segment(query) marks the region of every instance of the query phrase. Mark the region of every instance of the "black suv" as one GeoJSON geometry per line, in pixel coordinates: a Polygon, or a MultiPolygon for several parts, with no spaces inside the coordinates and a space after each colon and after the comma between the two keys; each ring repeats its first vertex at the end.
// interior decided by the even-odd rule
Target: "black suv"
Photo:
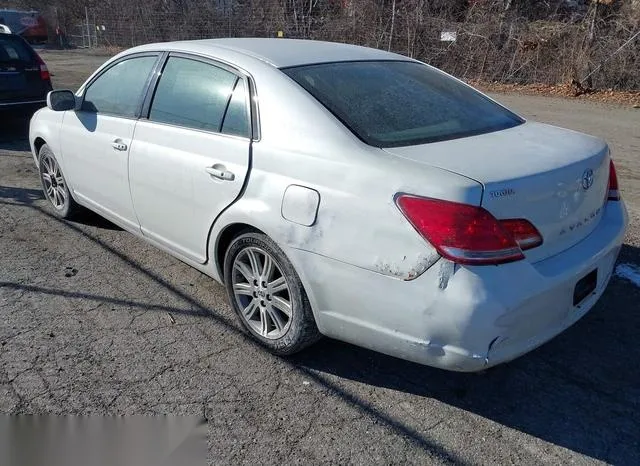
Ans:
{"type": "Polygon", "coordinates": [[[45,106],[47,93],[52,89],[49,72],[44,62],[28,43],[18,35],[0,32],[0,112],[4,113],[8,112],[25,116],[29,116],[39,108],[45,106]]]}

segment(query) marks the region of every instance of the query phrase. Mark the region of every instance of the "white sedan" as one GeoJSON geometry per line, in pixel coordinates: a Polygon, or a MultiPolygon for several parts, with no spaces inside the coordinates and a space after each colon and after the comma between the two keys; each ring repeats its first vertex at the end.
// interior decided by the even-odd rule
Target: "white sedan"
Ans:
{"type": "Polygon", "coordinates": [[[400,55],[345,44],[281,39],[221,39],[144,45],[118,54],[97,70],[77,91],[52,91],[46,107],[34,115],[30,127],[30,143],[47,199],[60,217],[68,219],[86,207],[224,284],[243,328],[264,346],[280,356],[295,353],[324,335],[412,361],[455,371],[477,371],[515,358],[544,343],[580,319],[595,304],[608,284],[628,222],[607,144],[598,138],[526,120],[470,87],[433,67],[400,55]]]}

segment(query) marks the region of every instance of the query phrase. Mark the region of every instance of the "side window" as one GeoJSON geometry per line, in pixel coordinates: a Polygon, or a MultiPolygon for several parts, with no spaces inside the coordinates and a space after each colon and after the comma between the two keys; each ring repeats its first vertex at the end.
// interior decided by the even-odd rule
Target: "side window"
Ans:
{"type": "Polygon", "coordinates": [[[91,84],[85,93],[82,110],[90,112],[103,113],[126,117],[134,117],[141,101],[145,85],[156,61],[157,56],[146,56],[144,57],[132,58],[121,62],[108,69],[91,84]]]}
{"type": "Polygon", "coordinates": [[[250,137],[250,130],[249,119],[247,109],[247,92],[244,80],[239,79],[236,85],[225,116],[222,128],[222,132],[226,134],[246,137],[250,137]]]}
{"type": "Polygon", "coordinates": [[[151,121],[166,123],[198,129],[220,132],[224,116],[238,78],[235,74],[209,64],[185,58],[175,57],[170,57],[165,66],[158,84],[151,106],[149,117],[151,121]]]}

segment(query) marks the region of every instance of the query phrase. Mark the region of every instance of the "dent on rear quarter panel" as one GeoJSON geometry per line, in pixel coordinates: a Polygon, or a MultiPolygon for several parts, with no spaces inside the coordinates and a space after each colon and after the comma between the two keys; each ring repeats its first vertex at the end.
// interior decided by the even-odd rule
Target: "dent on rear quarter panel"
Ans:
{"type": "MultiPolygon", "coordinates": [[[[335,186],[327,187],[308,182],[308,188],[319,192],[320,199],[315,222],[308,226],[281,216],[272,222],[274,239],[285,246],[315,253],[387,275],[405,279],[413,278],[426,270],[438,257],[427,243],[422,240],[402,217],[390,196],[386,200],[372,196],[366,197],[339,189],[335,186]]],[[[280,205],[285,197],[285,192],[293,184],[299,185],[304,182],[297,178],[269,174],[254,166],[252,181],[257,197],[270,199],[269,205],[280,205]],[[272,191],[267,195],[266,190],[272,191]]],[[[345,186],[355,187],[357,182],[346,182],[345,186]]],[[[250,188],[245,196],[253,193],[250,188]]],[[[316,159],[309,163],[321,163],[316,159]]]]}
{"type": "MultiPolygon", "coordinates": [[[[468,202],[480,203],[481,187],[464,179],[456,185],[457,176],[445,173],[444,178],[431,174],[428,166],[410,170],[413,174],[396,167],[395,171],[387,167],[385,161],[380,168],[376,164],[351,166],[345,161],[281,150],[274,150],[257,143],[254,147],[254,161],[248,185],[243,197],[224,213],[219,222],[244,222],[262,230],[283,247],[307,251],[381,274],[404,280],[411,280],[419,276],[439,259],[437,252],[414,229],[395,205],[394,196],[395,192],[410,192],[415,194],[468,202]],[[319,193],[315,222],[298,216],[290,217],[282,206],[287,204],[287,195],[292,189],[319,193]],[[271,172],[271,166],[283,168],[276,173],[271,172]]],[[[398,165],[393,156],[381,155],[394,165],[398,165]]],[[[310,210],[316,210],[315,203],[310,210]]]]}

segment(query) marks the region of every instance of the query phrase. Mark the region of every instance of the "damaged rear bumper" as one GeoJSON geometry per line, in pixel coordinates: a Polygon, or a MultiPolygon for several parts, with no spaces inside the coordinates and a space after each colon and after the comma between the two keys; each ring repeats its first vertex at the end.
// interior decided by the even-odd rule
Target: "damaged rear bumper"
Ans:
{"type": "Polygon", "coordinates": [[[605,290],[611,276],[623,239],[627,223],[627,214],[622,201],[608,204],[599,226],[585,239],[562,253],[534,264],[522,261],[496,266],[460,267],[442,259],[414,281],[405,281],[359,268],[325,257],[294,249],[287,251],[307,290],[319,329],[325,335],[406,360],[454,371],[474,372],[512,360],[543,344],[576,322],[592,308],[605,290]],[[577,305],[573,305],[573,292],[577,281],[597,269],[597,283],[591,293],[577,305]]]}

